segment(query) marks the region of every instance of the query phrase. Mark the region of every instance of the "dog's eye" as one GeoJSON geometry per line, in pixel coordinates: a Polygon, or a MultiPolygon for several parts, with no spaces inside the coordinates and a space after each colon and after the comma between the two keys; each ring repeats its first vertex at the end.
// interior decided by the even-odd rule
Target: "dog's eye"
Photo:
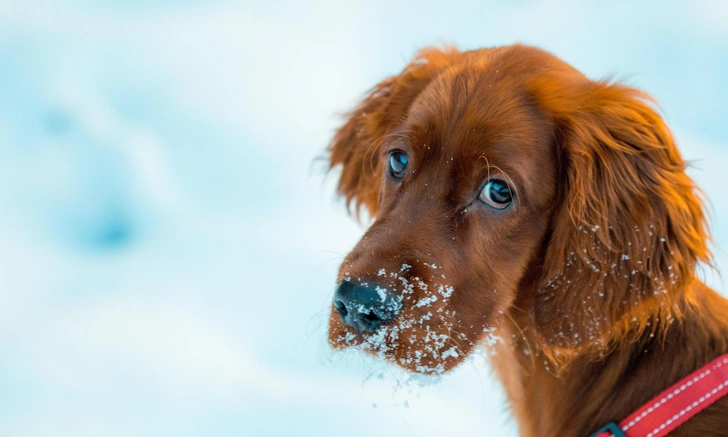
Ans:
{"type": "Polygon", "coordinates": [[[503,181],[494,179],[487,182],[479,195],[479,199],[488,205],[495,209],[501,210],[507,208],[512,202],[512,196],[509,186],[503,181]]]}
{"type": "Polygon", "coordinates": [[[393,177],[398,178],[403,178],[405,170],[408,164],[408,158],[406,154],[400,151],[394,151],[389,154],[389,168],[391,173],[393,177]]]}

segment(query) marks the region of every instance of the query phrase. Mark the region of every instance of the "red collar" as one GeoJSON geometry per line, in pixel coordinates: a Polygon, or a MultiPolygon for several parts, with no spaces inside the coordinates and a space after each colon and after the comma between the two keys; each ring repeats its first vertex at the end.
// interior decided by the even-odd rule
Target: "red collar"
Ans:
{"type": "Polygon", "coordinates": [[[611,422],[590,436],[592,437],[663,437],[688,420],[724,396],[728,394],[728,353],[719,357],[682,379],[655,397],[620,423],[611,422]]]}

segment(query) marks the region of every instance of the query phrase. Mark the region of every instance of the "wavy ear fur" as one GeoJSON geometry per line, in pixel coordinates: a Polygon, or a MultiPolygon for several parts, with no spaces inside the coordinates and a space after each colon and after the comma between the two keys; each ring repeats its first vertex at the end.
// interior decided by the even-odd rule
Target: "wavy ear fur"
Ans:
{"type": "Polygon", "coordinates": [[[564,363],[571,357],[587,352],[603,353],[622,342],[634,341],[648,330],[655,333],[661,325],[672,322],[692,300],[689,292],[697,262],[710,263],[710,253],[706,243],[709,237],[697,187],[685,172],[686,165],[679,154],[669,129],[653,108],[648,95],[628,87],[600,82],[589,82],[567,100],[562,95],[550,108],[557,126],[557,151],[562,164],[562,205],[555,211],[545,259],[542,284],[537,292],[532,314],[543,348],[555,361],[564,363]]]}
{"type": "Polygon", "coordinates": [[[381,167],[379,148],[387,135],[395,133],[395,129],[406,119],[409,108],[419,94],[438,73],[448,66],[459,53],[455,48],[447,48],[443,50],[431,48],[420,51],[401,74],[387,78],[374,87],[359,106],[349,114],[347,123],[338,130],[328,149],[330,169],[341,164],[342,170],[337,189],[346,199],[349,206],[353,203],[357,213],[363,204],[371,216],[375,216],[378,208],[381,182],[381,167]]]}

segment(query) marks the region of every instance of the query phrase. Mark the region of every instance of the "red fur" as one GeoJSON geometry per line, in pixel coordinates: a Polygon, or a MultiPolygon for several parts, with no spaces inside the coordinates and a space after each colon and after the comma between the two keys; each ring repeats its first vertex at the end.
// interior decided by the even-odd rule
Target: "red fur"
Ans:
{"type": "MultiPolygon", "coordinates": [[[[728,302],[695,277],[697,263],[710,263],[709,238],[698,189],[690,178],[670,132],[646,94],[618,83],[592,81],[550,54],[534,48],[519,45],[470,51],[428,49],[420,52],[401,74],[388,78],[375,87],[337,133],[329,149],[331,166],[342,166],[339,190],[357,210],[364,206],[375,221],[341,266],[339,280],[379,283],[402,296],[403,308],[392,325],[372,334],[355,334],[332,309],[329,338],[334,347],[358,346],[414,372],[439,373],[455,367],[477,345],[489,339],[493,366],[503,383],[523,436],[586,436],[609,421],[619,421],[674,382],[728,350],[728,302]],[[509,181],[515,194],[513,206],[498,212],[477,199],[479,191],[493,174],[509,181]],[[391,150],[401,150],[410,157],[407,173],[400,181],[388,176],[387,157],[391,150]]],[[[720,436],[728,430],[728,399],[721,400],[676,430],[673,435],[720,436]]]]}

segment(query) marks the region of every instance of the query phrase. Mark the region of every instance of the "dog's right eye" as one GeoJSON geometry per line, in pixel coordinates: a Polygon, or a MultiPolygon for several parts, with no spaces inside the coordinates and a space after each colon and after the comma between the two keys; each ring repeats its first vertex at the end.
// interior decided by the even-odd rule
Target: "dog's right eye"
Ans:
{"type": "Polygon", "coordinates": [[[405,170],[408,164],[408,158],[406,154],[400,151],[394,151],[389,154],[389,160],[388,158],[390,172],[393,177],[397,178],[401,178],[404,176],[405,170]]]}

